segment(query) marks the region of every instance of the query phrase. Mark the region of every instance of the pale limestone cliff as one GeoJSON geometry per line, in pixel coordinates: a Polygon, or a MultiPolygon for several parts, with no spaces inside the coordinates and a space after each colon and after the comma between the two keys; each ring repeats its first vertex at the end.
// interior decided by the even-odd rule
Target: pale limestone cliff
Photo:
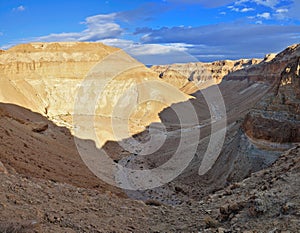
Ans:
{"type": "Polygon", "coordinates": [[[0,55],[0,74],[1,90],[0,99],[2,102],[15,103],[41,113],[49,115],[58,115],[71,113],[73,108],[72,102],[77,86],[86,75],[91,68],[100,60],[111,53],[118,51],[118,49],[109,47],[102,44],[90,43],[33,43],[31,44],[22,44],[14,47],[8,50],[4,53],[0,55]]]}
{"type": "Polygon", "coordinates": [[[220,83],[225,76],[232,72],[260,63],[263,60],[259,59],[243,59],[235,61],[227,60],[221,61],[217,61],[210,63],[202,63],[202,62],[182,64],[176,64],[160,66],[154,66],[150,68],[158,73],[160,78],[169,83],[177,87],[186,93],[190,94],[195,92],[200,89],[205,88],[211,85],[220,83]]]}
{"type": "MultiPolygon", "coordinates": [[[[40,113],[53,119],[58,123],[62,123],[71,128],[72,120],[72,115],[94,115],[107,118],[113,117],[131,122],[133,126],[129,129],[134,133],[152,122],[159,121],[158,113],[171,104],[186,100],[190,97],[162,80],[152,71],[119,49],[107,46],[100,43],[66,42],[58,43],[35,43],[18,45],[0,54],[0,101],[6,103],[13,103],[40,113]]],[[[112,132],[104,132],[104,138],[112,139],[112,132]]],[[[109,128],[105,122],[98,127],[104,129],[109,128]]]]}

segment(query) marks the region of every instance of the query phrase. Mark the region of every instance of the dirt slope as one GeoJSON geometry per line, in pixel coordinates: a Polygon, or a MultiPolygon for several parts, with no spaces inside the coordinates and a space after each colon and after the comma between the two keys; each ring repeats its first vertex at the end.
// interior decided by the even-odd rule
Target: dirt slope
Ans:
{"type": "MultiPolygon", "coordinates": [[[[119,195],[124,196],[123,192],[113,187],[98,179],[84,164],[77,150],[73,137],[67,128],[57,126],[46,118],[39,114],[15,105],[0,103],[0,160],[8,169],[12,169],[25,176],[41,178],[58,182],[72,184],[79,187],[93,188],[98,189],[102,192],[110,191],[115,192],[119,195]]],[[[89,144],[95,147],[94,142],[89,144]]]]}
{"type": "Polygon", "coordinates": [[[20,232],[135,232],[249,232],[299,232],[300,203],[299,196],[300,186],[298,181],[300,169],[300,147],[298,146],[281,156],[281,158],[269,168],[253,174],[247,179],[239,183],[235,183],[225,189],[196,202],[192,200],[187,204],[183,204],[175,207],[162,205],[157,202],[147,202],[157,206],[146,205],[139,201],[118,198],[112,194],[103,194],[96,190],[85,189],[50,181],[23,177],[15,173],[5,174],[0,172],[1,189],[0,196],[0,230],[21,228],[20,232]]]}

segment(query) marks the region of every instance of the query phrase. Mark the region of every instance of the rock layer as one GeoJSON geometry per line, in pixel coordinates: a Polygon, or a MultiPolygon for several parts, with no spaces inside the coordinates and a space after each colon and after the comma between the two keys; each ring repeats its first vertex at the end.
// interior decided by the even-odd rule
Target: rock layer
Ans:
{"type": "Polygon", "coordinates": [[[202,63],[202,62],[183,64],[176,64],[160,66],[154,66],[150,68],[158,73],[160,77],[165,81],[170,83],[175,86],[176,86],[185,92],[190,94],[200,89],[205,88],[211,85],[217,84],[221,82],[224,76],[241,69],[260,63],[263,60],[259,59],[243,59],[234,61],[230,60],[217,61],[210,63],[202,63]]]}
{"type": "Polygon", "coordinates": [[[20,105],[41,113],[52,116],[70,113],[73,111],[74,99],[76,88],[94,65],[106,56],[114,52],[118,51],[118,49],[109,47],[99,43],[71,43],[42,43],[22,44],[11,48],[0,55],[0,76],[1,88],[0,101],[5,102],[12,103],[20,105]]]}
{"type": "Polygon", "coordinates": [[[254,139],[262,140],[279,143],[285,143],[300,142],[300,45],[295,45],[288,48],[278,55],[268,64],[261,64],[248,70],[247,76],[240,76],[240,78],[246,78],[249,80],[260,80],[260,81],[272,83],[273,87],[272,91],[270,92],[259,101],[252,111],[246,117],[243,127],[248,136],[254,139]]]}
{"type": "MultiPolygon", "coordinates": [[[[114,117],[138,123],[129,129],[134,133],[143,129],[147,125],[154,121],[159,121],[158,113],[173,103],[188,100],[188,96],[158,78],[156,73],[152,71],[119,49],[107,46],[100,43],[70,42],[61,42],[59,43],[35,43],[18,45],[6,51],[0,55],[0,101],[19,105],[40,113],[53,119],[58,123],[66,125],[70,128],[75,109],[79,115],[94,115],[106,118],[114,117]],[[171,91],[178,94],[170,94],[171,91]],[[117,114],[114,109],[118,109],[117,114]],[[98,102],[93,103],[96,99],[98,102]]],[[[112,139],[113,132],[105,133],[103,140],[112,139]]],[[[101,125],[103,131],[108,131],[106,123],[101,125]]]]}

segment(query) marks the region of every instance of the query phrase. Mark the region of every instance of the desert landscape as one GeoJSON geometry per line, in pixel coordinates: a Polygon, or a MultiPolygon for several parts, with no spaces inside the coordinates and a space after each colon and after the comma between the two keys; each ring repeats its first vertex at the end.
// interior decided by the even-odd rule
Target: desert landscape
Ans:
{"type": "MultiPolygon", "coordinates": [[[[76,136],[73,121],[77,113],[72,109],[86,72],[101,58],[117,52],[121,65],[123,59],[132,59],[123,51],[97,43],[37,43],[18,45],[0,54],[1,68],[1,107],[1,226],[4,232],[194,232],[256,232],[299,231],[299,176],[300,98],[299,74],[300,70],[300,45],[293,45],[272,58],[206,63],[191,63],[147,68],[140,63],[118,75],[105,90],[106,103],[96,108],[94,117],[95,133],[99,135],[98,140],[87,130],[76,136]],[[152,169],[166,163],[176,152],[184,136],[183,150],[185,154],[195,153],[183,171],[172,181],[151,189],[141,190],[129,190],[103,181],[89,167],[89,161],[83,158],[77,146],[84,146],[94,153],[103,151],[112,158],[115,163],[133,169],[152,169]],[[114,137],[112,118],[122,116],[113,114],[115,96],[120,98],[132,83],[139,83],[139,87],[130,92],[129,101],[139,105],[140,101],[134,91],[145,94],[155,88],[142,86],[153,79],[157,87],[155,97],[166,94],[163,81],[182,94],[160,104],[154,98],[134,110],[128,119],[129,133],[140,144],[134,145],[127,143],[128,138],[121,138],[126,144],[136,151],[126,150],[114,137]],[[212,133],[223,131],[222,118],[216,116],[214,121],[206,96],[216,84],[220,88],[226,109],[226,128],[223,145],[213,163],[203,165],[212,133]],[[197,121],[184,126],[176,111],[189,111],[189,102],[197,115],[197,121]],[[141,153],[151,137],[151,145],[157,145],[164,135],[165,140],[154,153],[141,153]],[[204,169],[203,174],[199,175],[199,167],[204,169]],[[194,140],[199,133],[199,139],[194,140]]],[[[85,103],[79,119],[84,120],[89,111],[85,103]]]]}
{"type": "MultiPolygon", "coordinates": [[[[296,2],[247,0],[239,1],[167,1],[125,5],[111,1],[101,2],[101,14],[95,15],[98,5],[90,1],[65,5],[61,3],[59,8],[51,9],[59,3],[48,4],[48,12],[57,11],[57,17],[63,17],[59,26],[49,13],[41,17],[42,7],[47,1],[41,5],[21,5],[11,8],[13,3],[1,4],[0,8],[11,10],[8,14],[0,13],[0,24],[9,18],[27,22],[29,10],[40,17],[42,28],[51,34],[33,37],[26,25],[19,34],[0,26],[0,119],[0,233],[77,233],[162,232],[233,233],[300,233],[300,52],[298,18],[292,14],[299,6],[296,2]],[[81,30],[72,28],[67,19],[85,14],[90,15],[80,22],[81,30]],[[209,17],[199,25],[194,24],[195,9],[209,17]],[[60,26],[75,31],[54,33],[60,26]],[[178,15],[185,15],[186,19],[178,19],[178,15]],[[165,27],[153,26],[158,22],[165,27]],[[82,14],[74,9],[82,9],[82,14]],[[248,20],[245,25],[240,20],[248,20]],[[27,33],[28,39],[22,37],[27,33]]],[[[40,28],[36,21],[31,27],[40,28]]]]}

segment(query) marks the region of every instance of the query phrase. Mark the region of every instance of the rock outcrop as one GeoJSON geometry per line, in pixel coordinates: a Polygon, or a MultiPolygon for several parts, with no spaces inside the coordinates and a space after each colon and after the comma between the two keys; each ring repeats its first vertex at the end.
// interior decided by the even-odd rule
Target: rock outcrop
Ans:
{"type": "Polygon", "coordinates": [[[228,80],[243,80],[247,79],[250,83],[251,81],[260,82],[267,82],[272,84],[277,85],[280,80],[280,75],[290,61],[296,57],[299,57],[299,45],[292,45],[277,55],[273,58],[274,55],[267,56],[262,62],[256,65],[245,68],[229,74],[223,79],[228,80]]]}
{"type": "Polygon", "coordinates": [[[77,87],[94,65],[106,56],[119,50],[99,43],[59,43],[35,43],[18,45],[6,51],[0,55],[0,73],[1,91],[0,98],[1,102],[14,103],[49,116],[64,115],[72,112],[74,107],[74,97],[77,87]]]}
{"type": "MultiPolygon", "coordinates": [[[[248,80],[260,80],[260,81],[272,83],[273,87],[271,91],[259,101],[255,107],[248,114],[244,122],[243,127],[247,135],[252,138],[277,143],[291,143],[300,141],[300,45],[294,45],[280,53],[270,62],[266,64],[261,64],[246,71],[248,80]]],[[[245,76],[240,76],[240,78],[245,78],[245,76]]]]}
{"type": "Polygon", "coordinates": [[[241,69],[260,63],[263,60],[259,59],[243,59],[234,61],[230,60],[217,61],[210,63],[202,63],[202,62],[182,64],[177,64],[158,66],[154,66],[150,68],[158,73],[160,78],[169,83],[177,87],[186,93],[191,94],[198,90],[221,82],[224,76],[241,69]]]}

